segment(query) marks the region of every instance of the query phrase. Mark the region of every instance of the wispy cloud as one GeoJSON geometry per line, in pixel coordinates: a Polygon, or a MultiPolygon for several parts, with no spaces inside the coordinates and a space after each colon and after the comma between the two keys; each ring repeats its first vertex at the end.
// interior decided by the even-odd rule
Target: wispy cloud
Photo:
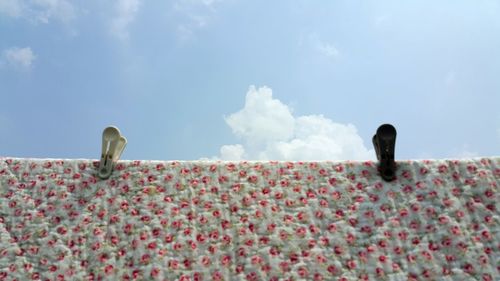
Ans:
{"type": "Polygon", "coordinates": [[[141,0],[118,0],[115,5],[116,15],[112,20],[110,29],[112,34],[118,38],[126,41],[129,37],[129,33],[128,28],[131,23],[135,20],[136,15],[139,10],[141,4],[141,0]]]}
{"type": "Polygon", "coordinates": [[[334,59],[338,57],[339,57],[340,53],[338,49],[332,44],[324,42],[318,41],[316,45],[317,50],[324,55],[330,58],[334,59]]]}
{"type": "Polygon", "coordinates": [[[183,41],[191,38],[196,31],[203,28],[207,26],[216,11],[216,5],[225,0],[176,0],[173,5],[173,10],[178,14],[183,16],[185,18],[178,24],[177,29],[178,35],[180,40],[183,41]]]}
{"type": "Polygon", "coordinates": [[[366,148],[354,125],[336,123],[321,115],[293,116],[291,109],[279,100],[272,97],[272,91],[269,87],[256,88],[252,85],[247,93],[244,107],[239,111],[228,116],[225,120],[235,135],[242,139],[243,144],[223,145],[220,150],[220,159],[227,160],[342,160],[351,159],[355,160],[374,159],[374,153],[366,148]]]}
{"type": "Polygon", "coordinates": [[[34,61],[36,57],[30,47],[20,48],[16,47],[12,47],[3,51],[3,57],[7,64],[19,70],[27,70],[31,69],[34,61]]]}
{"type": "Polygon", "coordinates": [[[326,40],[320,39],[317,33],[311,33],[300,39],[299,44],[304,45],[316,52],[330,59],[334,60],[338,59],[341,55],[340,51],[335,44],[326,40]]]}
{"type": "Polygon", "coordinates": [[[479,156],[479,154],[477,152],[471,151],[468,144],[463,144],[460,148],[456,149],[454,154],[456,158],[474,158],[479,156]]]}
{"type": "Polygon", "coordinates": [[[23,18],[34,23],[48,23],[53,19],[66,24],[73,20],[76,16],[76,9],[69,1],[63,0],[33,0],[29,1],[17,0],[0,0],[0,14],[15,18],[23,18]]]}
{"type": "Polygon", "coordinates": [[[20,0],[3,0],[1,1],[0,2],[0,14],[3,14],[10,17],[14,17],[16,18],[21,16],[23,8],[22,3],[20,0]]]}

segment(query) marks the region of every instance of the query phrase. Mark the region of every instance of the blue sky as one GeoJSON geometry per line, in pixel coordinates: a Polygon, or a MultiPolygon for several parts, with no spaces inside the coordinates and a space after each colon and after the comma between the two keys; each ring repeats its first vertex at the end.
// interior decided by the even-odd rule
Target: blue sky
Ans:
{"type": "Polygon", "coordinates": [[[155,1],[133,0],[101,1],[37,0],[0,0],[0,154],[4,156],[48,158],[99,158],[102,130],[109,125],[117,125],[129,141],[122,159],[178,160],[211,159],[342,160],[374,159],[371,138],[380,124],[391,123],[398,129],[396,155],[397,159],[456,158],[500,155],[500,1],[284,1],[192,0],[155,1]]]}

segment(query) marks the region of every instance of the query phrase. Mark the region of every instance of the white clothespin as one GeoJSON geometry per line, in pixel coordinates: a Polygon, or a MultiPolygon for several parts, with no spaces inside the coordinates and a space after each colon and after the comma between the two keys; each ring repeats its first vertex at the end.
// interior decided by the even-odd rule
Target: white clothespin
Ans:
{"type": "Polygon", "coordinates": [[[126,138],[122,136],[118,128],[111,126],[106,128],[103,132],[102,139],[102,152],[98,171],[98,175],[101,179],[105,179],[109,178],[113,170],[115,162],[119,159],[125,147],[127,142],[126,138]]]}

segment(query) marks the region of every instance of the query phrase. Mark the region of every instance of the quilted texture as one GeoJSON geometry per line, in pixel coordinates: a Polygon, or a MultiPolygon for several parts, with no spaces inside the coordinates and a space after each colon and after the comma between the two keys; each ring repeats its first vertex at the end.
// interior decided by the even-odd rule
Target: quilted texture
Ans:
{"type": "Polygon", "coordinates": [[[0,280],[500,280],[499,186],[500,182],[500,157],[458,161],[444,160],[398,162],[397,179],[390,183],[381,181],[374,162],[278,162],[120,161],[110,179],[102,180],[96,177],[97,161],[0,158],[0,280]]]}

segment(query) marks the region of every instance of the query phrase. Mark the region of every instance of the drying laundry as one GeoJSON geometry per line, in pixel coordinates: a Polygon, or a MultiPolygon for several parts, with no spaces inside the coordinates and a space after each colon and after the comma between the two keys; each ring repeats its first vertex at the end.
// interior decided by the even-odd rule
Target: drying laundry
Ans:
{"type": "Polygon", "coordinates": [[[109,179],[103,181],[97,177],[98,161],[0,158],[0,280],[316,280],[500,280],[500,240],[499,213],[500,157],[467,160],[399,161],[395,181],[385,182],[379,176],[375,162],[281,162],[153,161],[119,161],[109,179]]]}

